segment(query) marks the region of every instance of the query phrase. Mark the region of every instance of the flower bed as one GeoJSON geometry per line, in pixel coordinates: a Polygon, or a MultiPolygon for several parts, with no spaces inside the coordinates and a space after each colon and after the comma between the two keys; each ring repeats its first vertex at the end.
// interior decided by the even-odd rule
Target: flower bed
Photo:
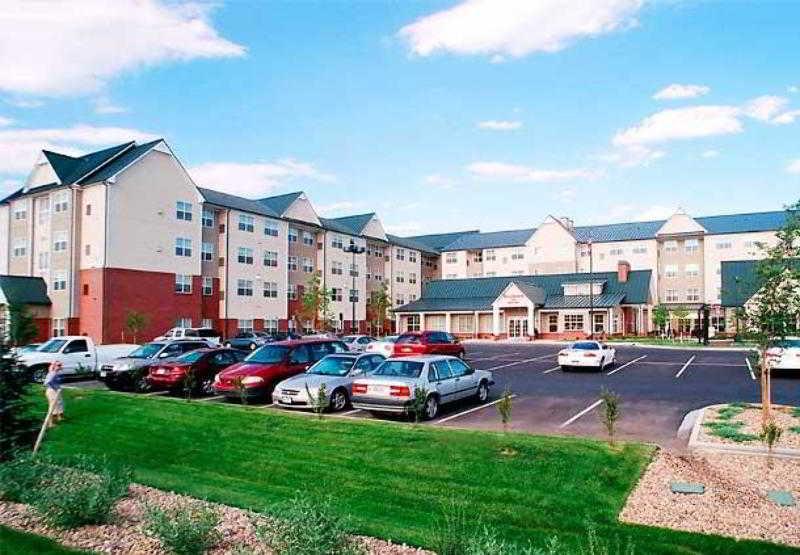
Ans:
{"type": "MultiPolygon", "coordinates": [[[[735,445],[763,445],[760,438],[761,430],[761,410],[759,405],[740,403],[721,405],[707,408],[704,413],[697,440],[701,442],[735,445]]],[[[772,412],[775,423],[783,430],[780,438],[774,447],[778,448],[800,449],[800,407],[774,406],[772,412]]]]}

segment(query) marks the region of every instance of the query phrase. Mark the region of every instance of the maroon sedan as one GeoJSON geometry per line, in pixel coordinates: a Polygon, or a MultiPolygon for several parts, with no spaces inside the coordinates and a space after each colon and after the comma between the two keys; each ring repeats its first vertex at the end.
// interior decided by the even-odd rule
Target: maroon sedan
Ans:
{"type": "Polygon", "coordinates": [[[347,347],[342,341],[326,339],[312,339],[310,340],[291,340],[267,344],[250,353],[243,361],[218,374],[213,384],[213,390],[218,395],[223,395],[229,399],[240,399],[243,394],[247,398],[268,398],[276,383],[306,370],[313,364],[330,354],[349,351],[347,347]]]}
{"type": "Polygon", "coordinates": [[[446,355],[464,358],[465,349],[455,337],[449,333],[437,331],[425,331],[421,332],[408,332],[400,335],[394,344],[393,357],[432,355],[446,355]]]}
{"type": "Polygon", "coordinates": [[[216,375],[221,371],[243,360],[247,353],[235,349],[223,348],[196,349],[168,362],[152,365],[146,380],[153,389],[178,391],[184,389],[187,379],[191,380],[192,393],[197,394],[203,393],[208,394],[213,392],[212,384],[216,375]]]}

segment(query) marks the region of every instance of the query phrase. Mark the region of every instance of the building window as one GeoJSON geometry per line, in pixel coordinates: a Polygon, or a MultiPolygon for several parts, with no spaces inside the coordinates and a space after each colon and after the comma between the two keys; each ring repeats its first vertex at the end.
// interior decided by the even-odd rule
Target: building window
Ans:
{"type": "Polygon", "coordinates": [[[548,331],[550,333],[558,333],[558,314],[549,314],[547,319],[548,331]]]}
{"type": "Polygon", "coordinates": [[[289,271],[297,271],[298,269],[298,260],[296,256],[289,256],[287,265],[289,271]]]}
{"type": "Polygon", "coordinates": [[[404,283],[405,281],[405,276],[403,271],[398,271],[395,277],[395,281],[398,283],[404,283]]]}
{"type": "Polygon", "coordinates": [[[12,252],[14,257],[19,257],[26,256],[27,250],[27,243],[23,240],[15,240],[13,246],[12,252]]]}
{"type": "Polygon", "coordinates": [[[696,253],[699,249],[699,241],[696,239],[687,239],[684,243],[685,252],[688,254],[696,253]]]}
{"type": "Polygon", "coordinates": [[[175,248],[175,255],[177,256],[190,257],[192,254],[192,243],[191,239],[185,238],[177,238],[175,248]]]}
{"type": "Polygon", "coordinates": [[[238,250],[238,259],[237,257],[239,263],[244,264],[252,265],[254,261],[253,249],[245,247],[239,247],[238,250]]]}
{"type": "Polygon", "coordinates": [[[201,257],[203,261],[212,261],[214,256],[213,244],[209,242],[202,242],[201,257]]]}
{"type": "Polygon", "coordinates": [[[67,280],[66,273],[62,272],[58,272],[54,274],[53,281],[53,291],[61,291],[66,290],[67,280]]]}
{"type": "Polygon", "coordinates": [[[15,207],[13,213],[14,211],[14,220],[23,220],[27,219],[27,204],[18,203],[15,207]]]}
{"type": "Polygon", "coordinates": [[[404,261],[405,259],[405,250],[401,248],[397,248],[396,251],[396,259],[399,261],[404,261]]]}
{"type": "Polygon", "coordinates": [[[302,234],[302,243],[305,245],[309,246],[313,246],[314,244],[314,238],[313,234],[307,231],[303,231],[302,234]]]}
{"type": "Polygon", "coordinates": [[[698,277],[700,273],[698,264],[687,264],[685,267],[685,273],[686,277],[698,277]]]}
{"type": "Polygon", "coordinates": [[[405,299],[404,295],[400,294],[398,294],[395,300],[395,306],[401,306],[405,304],[405,299]]]}
{"type": "Polygon", "coordinates": [[[483,252],[483,256],[484,260],[488,262],[491,261],[495,261],[496,259],[496,254],[494,250],[495,249],[488,249],[483,252]]]}
{"type": "Polygon", "coordinates": [[[584,328],[584,316],[581,314],[564,314],[564,331],[582,331],[584,328]]]}
{"type": "Polygon", "coordinates": [[[274,237],[278,237],[279,233],[279,228],[278,223],[270,220],[266,220],[264,228],[264,235],[274,237]]]}
{"type": "Polygon", "coordinates": [[[276,318],[268,318],[264,320],[264,330],[269,333],[276,333],[278,330],[278,324],[279,320],[276,318]]]}
{"type": "Polygon", "coordinates": [[[209,296],[213,295],[213,277],[204,276],[202,286],[202,294],[205,296],[209,296]]]}
{"type": "Polygon", "coordinates": [[[66,319],[61,318],[59,319],[52,319],[52,333],[53,337],[58,337],[66,335],[66,319]]]}
{"type": "Polygon", "coordinates": [[[633,254],[646,254],[647,252],[647,247],[645,246],[637,246],[632,249],[633,254]]]}
{"type": "Polygon", "coordinates": [[[288,286],[287,293],[287,299],[291,301],[294,301],[298,299],[298,288],[296,284],[291,284],[288,286]]]}
{"type": "Polygon", "coordinates": [[[455,252],[447,252],[446,255],[445,262],[448,264],[456,264],[457,262],[457,253],[455,252]]]}
{"type": "Polygon", "coordinates": [[[687,302],[700,302],[700,293],[699,288],[688,288],[686,292],[686,298],[687,302]]]}
{"type": "Polygon", "coordinates": [[[350,289],[349,302],[353,303],[354,302],[359,302],[359,290],[357,289],[350,289]]]}
{"type": "Polygon", "coordinates": [[[520,260],[524,259],[524,255],[525,256],[523,251],[515,251],[511,256],[511,260],[520,260]]]}
{"type": "Polygon", "coordinates": [[[624,249],[622,248],[613,248],[609,250],[609,256],[622,256],[624,253],[624,249]]]}
{"type": "Polygon", "coordinates": [[[62,212],[66,212],[68,209],[68,203],[69,197],[67,191],[60,191],[54,195],[54,211],[57,213],[62,212]]]}
{"type": "Polygon", "coordinates": [[[41,271],[47,270],[49,267],[49,252],[43,252],[38,254],[38,269],[41,271]]]}
{"type": "Polygon", "coordinates": [[[175,322],[175,327],[184,328],[191,328],[193,323],[193,322],[192,318],[186,317],[179,317],[175,322]]]}
{"type": "Polygon", "coordinates": [[[237,295],[242,296],[253,296],[253,284],[252,280],[238,279],[237,282],[237,295]]]}
{"type": "Polygon", "coordinates": [[[416,314],[412,315],[409,315],[407,319],[407,331],[420,331],[420,315],[416,314]]]}
{"type": "Polygon", "coordinates": [[[485,273],[486,278],[487,277],[493,277],[497,275],[497,272],[493,271],[489,271],[485,273]]]}
{"type": "Polygon", "coordinates": [[[458,275],[454,273],[448,273],[450,274],[446,274],[445,277],[447,279],[457,279],[458,277],[458,275]]]}
{"type": "Polygon", "coordinates": [[[177,201],[176,206],[176,216],[178,220],[192,221],[192,204],[187,202],[181,201],[177,201]]]}
{"type": "Polygon", "coordinates": [[[664,249],[665,253],[677,253],[678,249],[678,242],[673,240],[669,240],[671,241],[665,241],[664,245],[664,249]]]}
{"type": "Polygon", "coordinates": [[[302,259],[302,263],[303,271],[307,273],[310,273],[314,271],[314,266],[312,260],[308,257],[303,257],[302,259]]]}
{"type": "Polygon", "coordinates": [[[204,328],[213,329],[214,325],[213,319],[207,318],[201,320],[201,327],[204,328]]]}
{"type": "Polygon", "coordinates": [[[278,284],[275,282],[264,282],[263,287],[263,296],[266,298],[278,298],[278,284]]]}
{"type": "Polygon", "coordinates": [[[675,265],[666,265],[665,268],[664,274],[666,278],[676,278],[678,275],[678,267],[675,265]]]}
{"type": "Polygon", "coordinates": [[[208,228],[213,228],[214,226],[215,216],[213,211],[209,209],[203,209],[202,214],[202,226],[208,228]]]}
{"type": "Polygon", "coordinates": [[[720,241],[715,243],[715,246],[717,250],[724,250],[731,249],[732,247],[732,242],[730,241],[720,241]]]}
{"type": "Polygon", "coordinates": [[[192,291],[192,275],[176,274],[175,277],[175,293],[190,294],[192,291]]]}
{"type": "Polygon", "coordinates": [[[253,215],[240,214],[238,218],[238,229],[241,231],[250,232],[254,232],[255,224],[255,219],[253,215]]]}
{"type": "Polygon", "coordinates": [[[523,275],[526,273],[522,270],[515,270],[511,272],[511,275],[523,275]]]}
{"type": "MultiPolygon", "coordinates": [[[[49,197],[42,197],[37,200],[37,215],[38,223],[42,224],[46,223],[49,218],[50,214],[50,201],[49,197]]],[[[87,210],[91,206],[87,205],[87,210]]]]}
{"type": "Polygon", "coordinates": [[[82,288],[82,292],[83,296],[88,296],[90,292],[89,284],[83,284],[82,288]]]}
{"type": "Polygon", "coordinates": [[[288,240],[290,243],[293,242],[298,242],[298,239],[299,233],[297,229],[290,227],[289,226],[288,235],[288,240]]]}
{"type": "Polygon", "coordinates": [[[334,275],[342,275],[343,273],[343,266],[342,262],[332,261],[331,266],[331,274],[334,275]]]}
{"type": "Polygon", "coordinates": [[[85,255],[88,256],[91,254],[91,246],[90,244],[86,244],[85,247],[85,255]]]}
{"type": "Polygon", "coordinates": [[[409,274],[408,283],[411,284],[416,284],[417,282],[417,277],[416,273],[412,273],[414,272],[410,273],[409,274]]]}
{"type": "Polygon", "coordinates": [[[343,237],[340,235],[336,234],[332,236],[331,243],[332,248],[336,248],[341,249],[343,248],[343,237]]]}
{"type": "Polygon", "coordinates": [[[340,288],[332,288],[331,291],[331,300],[334,301],[342,301],[343,297],[343,290],[340,288]]]}
{"type": "Polygon", "coordinates": [[[54,234],[53,252],[66,251],[67,247],[67,232],[58,232],[54,234]]]}
{"type": "Polygon", "coordinates": [[[359,268],[357,264],[352,264],[351,262],[350,266],[349,273],[351,277],[358,277],[359,275],[359,268]]]}
{"type": "Polygon", "coordinates": [[[383,276],[379,274],[375,274],[374,276],[373,274],[373,279],[378,282],[382,282],[383,280],[383,276]]]}
{"type": "Polygon", "coordinates": [[[666,289],[665,292],[665,302],[677,302],[679,301],[679,297],[676,290],[674,289],[666,289]]]}
{"type": "Polygon", "coordinates": [[[418,262],[417,261],[417,252],[415,251],[409,251],[409,257],[408,255],[409,262],[414,263],[418,262]]]}
{"type": "Polygon", "coordinates": [[[237,322],[237,330],[240,332],[251,332],[254,330],[253,319],[239,319],[237,322]]]}
{"type": "Polygon", "coordinates": [[[264,251],[264,255],[263,262],[264,266],[269,267],[278,267],[278,252],[274,251],[264,251]]]}
{"type": "Polygon", "coordinates": [[[593,321],[594,333],[603,333],[605,330],[605,320],[603,314],[593,314],[593,321]]]}

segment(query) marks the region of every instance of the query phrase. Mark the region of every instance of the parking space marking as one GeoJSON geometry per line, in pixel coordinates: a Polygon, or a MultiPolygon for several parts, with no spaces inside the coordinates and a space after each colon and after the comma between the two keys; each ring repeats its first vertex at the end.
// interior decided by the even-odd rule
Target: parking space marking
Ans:
{"type": "Polygon", "coordinates": [[[201,401],[213,401],[217,400],[222,399],[225,397],[221,395],[218,396],[214,396],[198,399],[196,400],[201,401]]]}
{"type": "Polygon", "coordinates": [[[745,357],[745,361],[751,377],[751,379],[755,381],[756,377],[748,357],[745,357]]]}
{"type": "Polygon", "coordinates": [[[161,391],[156,391],[143,394],[146,396],[156,396],[165,395],[170,392],[165,390],[161,391]]]}
{"type": "Polygon", "coordinates": [[[503,368],[516,365],[537,361],[555,357],[556,355],[555,353],[547,355],[519,361],[500,365],[486,369],[486,371],[492,371],[503,368]]]}
{"type": "Polygon", "coordinates": [[[340,416],[348,416],[356,413],[361,412],[361,409],[354,409],[340,414],[340,416]]]}
{"type": "Polygon", "coordinates": [[[680,378],[680,377],[690,364],[695,360],[696,356],[697,355],[694,355],[690,357],[690,358],[675,375],[675,378],[680,378]]]}
{"type": "Polygon", "coordinates": [[[577,420],[586,414],[593,410],[603,402],[602,399],[599,399],[563,423],[558,427],[564,428],[577,420]]]}
{"type": "Polygon", "coordinates": [[[560,366],[555,366],[555,367],[548,369],[542,372],[542,374],[548,374],[555,371],[560,369],[560,366]]]}
{"type": "Polygon", "coordinates": [[[275,405],[273,404],[275,403],[270,403],[261,407],[262,408],[269,408],[275,405]]]}
{"type": "MultiPolygon", "coordinates": [[[[433,424],[440,424],[454,419],[477,411],[496,404],[504,400],[501,398],[494,401],[486,403],[477,407],[472,408],[438,420],[433,424]]],[[[517,394],[513,394],[509,397],[513,398],[517,397],[517,394]]]]}
{"type": "Polygon", "coordinates": [[[607,375],[612,375],[615,373],[620,371],[630,365],[642,360],[647,357],[647,355],[643,355],[643,356],[628,362],[608,372],[607,375]]]}

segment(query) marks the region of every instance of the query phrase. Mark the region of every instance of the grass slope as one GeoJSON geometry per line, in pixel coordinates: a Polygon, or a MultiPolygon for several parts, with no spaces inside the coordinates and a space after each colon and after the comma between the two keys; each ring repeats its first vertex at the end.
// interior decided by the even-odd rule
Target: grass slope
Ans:
{"type": "Polygon", "coordinates": [[[0,526],[0,553],[6,554],[23,555],[55,555],[78,554],[82,552],[67,549],[48,539],[35,535],[18,531],[4,526],[0,526]]]}
{"type": "Polygon", "coordinates": [[[392,424],[280,414],[260,409],[95,392],[69,392],[66,404],[69,421],[49,434],[43,449],[52,455],[85,453],[108,457],[113,461],[130,465],[138,482],[236,506],[259,510],[298,491],[332,496],[342,513],[351,515],[358,533],[429,546],[442,503],[454,498],[466,501],[475,513],[510,539],[540,542],[553,535],[573,546],[584,536],[587,520],[595,524],[599,535],[613,541],[631,538],[642,553],[758,554],[792,552],[777,546],[617,523],[617,515],[653,452],[649,447],[629,443],[618,451],[592,440],[448,430],[392,424]],[[510,458],[499,453],[510,444],[519,454],[510,458]]]}

